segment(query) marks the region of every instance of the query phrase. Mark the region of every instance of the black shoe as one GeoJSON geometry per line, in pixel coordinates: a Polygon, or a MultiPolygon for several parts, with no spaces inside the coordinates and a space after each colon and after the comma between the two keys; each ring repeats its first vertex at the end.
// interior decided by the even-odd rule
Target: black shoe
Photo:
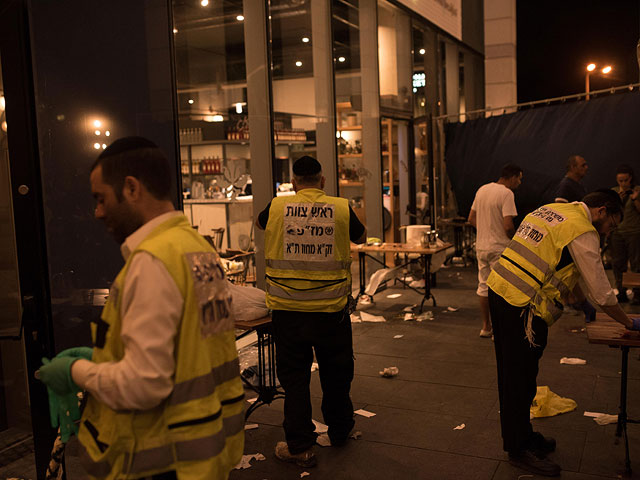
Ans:
{"type": "Polygon", "coordinates": [[[515,454],[509,453],[509,463],[517,467],[539,475],[548,476],[556,476],[560,475],[561,470],[560,466],[548,459],[539,457],[532,449],[528,449],[515,454]]]}
{"type": "Polygon", "coordinates": [[[618,294],[616,296],[619,304],[620,303],[627,303],[629,300],[626,293],[626,290],[620,290],[618,294]]]}
{"type": "Polygon", "coordinates": [[[555,451],[556,447],[556,440],[551,437],[544,437],[541,433],[537,432],[533,432],[531,440],[531,448],[540,454],[542,454],[538,456],[545,456],[550,453],[555,451]]]}

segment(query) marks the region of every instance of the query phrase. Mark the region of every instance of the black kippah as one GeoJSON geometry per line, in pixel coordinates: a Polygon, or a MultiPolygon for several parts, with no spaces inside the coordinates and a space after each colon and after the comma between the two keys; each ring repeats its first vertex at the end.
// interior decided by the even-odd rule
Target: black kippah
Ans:
{"type": "Polygon", "coordinates": [[[135,136],[131,136],[129,137],[124,137],[116,140],[112,143],[100,154],[98,158],[103,158],[113,156],[124,152],[146,148],[158,148],[158,146],[153,142],[143,137],[135,136]]]}
{"type": "Polygon", "coordinates": [[[306,155],[297,160],[293,165],[292,169],[294,174],[298,176],[308,176],[315,175],[321,172],[321,164],[317,160],[310,156],[306,155]]]}

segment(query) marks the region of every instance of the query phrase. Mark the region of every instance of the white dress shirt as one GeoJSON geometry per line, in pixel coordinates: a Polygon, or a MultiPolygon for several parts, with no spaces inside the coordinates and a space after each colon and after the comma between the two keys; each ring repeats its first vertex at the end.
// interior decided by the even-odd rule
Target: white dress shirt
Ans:
{"type": "MultiPolygon", "coordinates": [[[[182,314],[184,300],[177,286],[162,262],[146,252],[138,252],[132,260],[124,282],[120,314],[122,319],[121,336],[124,347],[124,357],[118,362],[95,363],[81,359],[73,363],[72,376],[75,383],[112,409],[117,410],[144,410],[152,408],[168,397],[173,388],[173,378],[175,370],[174,341],[182,314]]],[[[133,250],[160,224],[171,218],[182,215],[180,211],[173,211],[159,216],[146,223],[128,237],[120,247],[125,262],[133,250]]]]}
{"type": "MultiPolygon", "coordinates": [[[[600,254],[600,238],[598,232],[587,232],[577,237],[568,244],[568,249],[574,261],[588,292],[596,304],[601,305],[613,305],[617,304],[617,299],[604,270],[600,254]]],[[[572,202],[575,204],[580,204],[586,211],[589,221],[592,221],[591,213],[587,205],[581,202],[572,202]]]]}

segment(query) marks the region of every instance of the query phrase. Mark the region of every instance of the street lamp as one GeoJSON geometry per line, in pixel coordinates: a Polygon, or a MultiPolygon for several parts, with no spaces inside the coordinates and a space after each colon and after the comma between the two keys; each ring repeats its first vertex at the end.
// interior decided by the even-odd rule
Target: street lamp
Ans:
{"type": "MultiPolygon", "coordinates": [[[[590,84],[590,75],[595,72],[597,67],[595,63],[591,63],[586,66],[585,86],[586,96],[586,100],[589,100],[590,84]]],[[[612,67],[609,65],[601,69],[599,73],[603,75],[607,75],[612,71],[612,67]]]]}

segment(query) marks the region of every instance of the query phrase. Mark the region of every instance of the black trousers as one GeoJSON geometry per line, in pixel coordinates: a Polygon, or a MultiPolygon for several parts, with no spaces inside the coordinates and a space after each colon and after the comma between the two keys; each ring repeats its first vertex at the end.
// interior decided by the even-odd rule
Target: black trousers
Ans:
{"type": "Polygon", "coordinates": [[[539,317],[534,317],[532,323],[535,347],[531,346],[525,336],[525,329],[527,317],[527,308],[513,306],[489,288],[488,297],[493,328],[497,367],[500,408],[501,429],[504,451],[515,454],[529,447],[533,431],[530,419],[530,407],[535,396],[537,388],[536,379],[538,371],[538,363],[546,346],[548,329],[546,322],[539,317]]]}
{"type": "Polygon", "coordinates": [[[346,439],[355,423],[353,419],[353,407],[350,397],[350,389],[354,373],[354,365],[350,316],[343,311],[333,313],[274,310],[271,315],[276,348],[277,375],[285,392],[284,417],[283,425],[288,446],[292,454],[301,453],[315,444],[317,435],[312,420],[312,409],[310,397],[310,379],[314,350],[319,367],[319,375],[323,393],[322,406],[322,413],[332,443],[340,443],[346,439]]]}

